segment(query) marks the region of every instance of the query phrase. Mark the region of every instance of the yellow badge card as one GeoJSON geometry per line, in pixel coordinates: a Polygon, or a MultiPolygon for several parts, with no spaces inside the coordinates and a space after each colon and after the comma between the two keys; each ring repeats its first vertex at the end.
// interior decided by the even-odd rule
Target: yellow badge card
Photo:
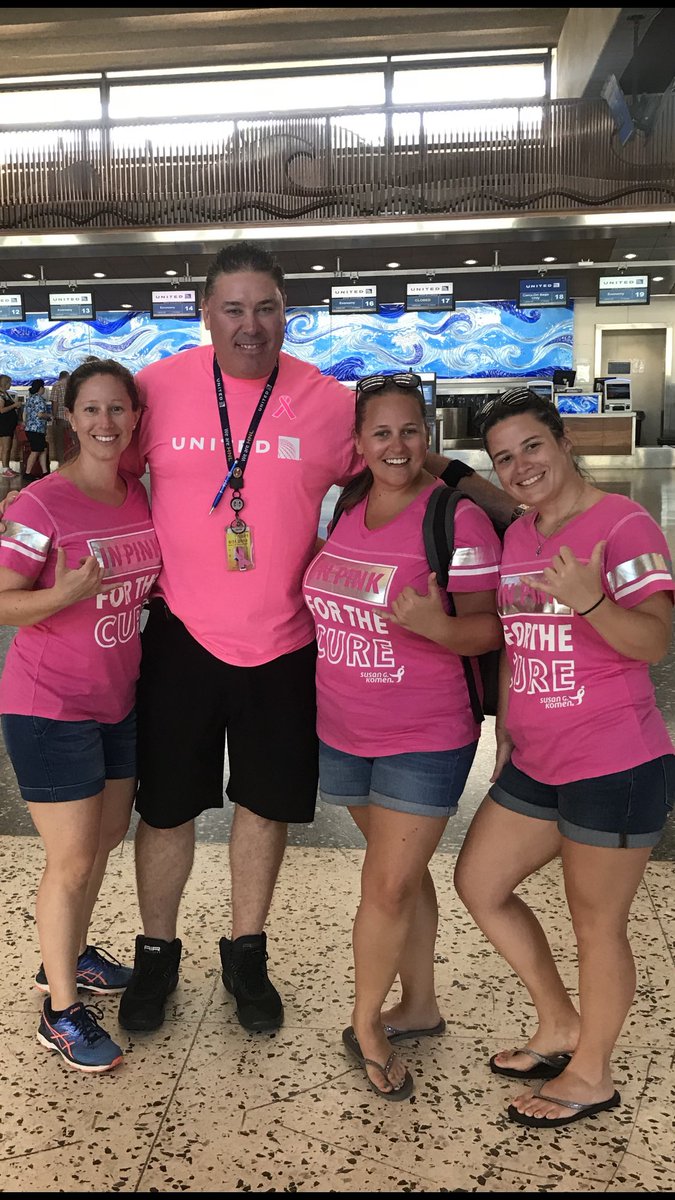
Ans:
{"type": "Polygon", "coordinates": [[[252,535],[249,527],[240,532],[235,532],[229,527],[226,531],[226,549],[228,570],[237,571],[246,571],[254,568],[252,535]]]}

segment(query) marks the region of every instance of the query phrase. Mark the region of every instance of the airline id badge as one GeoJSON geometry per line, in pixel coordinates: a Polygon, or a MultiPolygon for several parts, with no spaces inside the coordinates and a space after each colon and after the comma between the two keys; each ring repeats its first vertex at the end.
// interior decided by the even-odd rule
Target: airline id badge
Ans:
{"type": "Polygon", "coordinates": [[[252,530],[241,521],[237,521],[226,529],[226,543],[227,569],[233,571],[248,571],[254,569],[252,530]],[[234,528],[235,524],[244,528],[234,528]]]}

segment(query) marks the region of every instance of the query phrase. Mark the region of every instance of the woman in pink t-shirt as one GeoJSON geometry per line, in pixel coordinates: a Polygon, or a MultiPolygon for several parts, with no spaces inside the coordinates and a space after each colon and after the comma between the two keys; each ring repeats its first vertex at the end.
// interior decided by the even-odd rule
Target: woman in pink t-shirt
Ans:
{"type": "Polygon", "coordinates": [[[356,400],[356,446],[368,466],[342,493],[339,520],[333,521],[328,540],[305,572],[304,597],[316,623],[320,795],[325,802],[346,806],[367,841],[361,884],[361,899],[353,930],[356,988],[353,1024],[342,1033],[345,1046],[365,1068],[370,1085],[385,1099],[403,1100],[413,1092],[412,1078],[392,1049],[391,1042],[444,1032],[434,986],[434,948],[439,914],[428,864],[463,791],[479,736],[459,655],[474,655],[499,646],[502,636],[494,604],[501,544],[486,514],[470,500],[459,501],[455,517],[455,549],[448,574],[457,614],[450,617],[448,597],[440,591],[425,555],[422,522],[432,489],[445,486],[426,472],[427,430],[419,376],[404,373],[391,376],[371,376],[358,382],[356,400]],[[384,1014],[381,1008],[398,973],[402,987],[401,1002],[384,1014]]]}
{"type": "Polygon", "coordinates": [[[37,1037],[44,1046],[59,1052],[68,1066],[87,1073],[107,1071],[121,1062],[122,1051],[96,1021],[99,1014],[79,1001],[78,988],[102,994],[124,990],[132,971],[87,942],[87,930],[110,850],[122,840],[128,826],[135,784],[135,686],[140,660],[139,620],[143,600],[158,574],[160,559],[145,492],[138,480],[118,472],[119,461],[140,416],[138,394],[130,372],[109,360],[83,364],[70,375],[64,401],[79,449],[61,469],[21,491],[6,513],[0,544],[0,624],[19,626],[8,652],[0,684],[2,731],[23,797],[46,850],[46,866],[38,891],[36,913],[43,963],[34,982],[46,994],[37,1037]]]}
{"type": "Polygon", "coordinates": [[[628,913],[654,845],[658,842],[675,793],[675,759],[672,742],[656,704],[648,668],[667,654],[671,637],[673,582],[667,543],[658,525],[638,503],[595,487],[578,470],[558,410],[525,387],[489,403],[481,412],[483,440],[505,491],[530,510],[506,531],[497,602],[504,627],[505,646],[493,785],[473,820],[458,858],[455,880],[459,895],[484,933],[521,978],[537,1011],[538,1027],[524,1048],[496,1053],[489,1062],[494,1074],[556,1081],[519,1094],[507,1111],[511,1121],[539,1129],[562,1126],[620,1104],[609,1062],[635,992],[635,970],[627,933],[628,913]],[[578,1011],[564,986],[539,920],[514,890],[526,877],[559,855],[578,949],[578,1011]]]}

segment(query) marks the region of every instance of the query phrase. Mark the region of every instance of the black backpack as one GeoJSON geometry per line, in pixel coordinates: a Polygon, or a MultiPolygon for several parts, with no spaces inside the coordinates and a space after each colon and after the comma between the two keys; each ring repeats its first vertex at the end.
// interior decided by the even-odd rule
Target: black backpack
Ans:
{"type": "MultiPolygon", "coordinates": [[[[423,520],[423,536],[426,555],[431,570],[435,571],[439,587],[444,591],[447,587],[450,564],[454,550],[454,521],[457,504],[461,500],[472,499],[464,493],[448,487],[436,488],[431,492],[423,520]]],[[[497,715],[500,650],[491,650],[472,658],[461,656],[474,720],[479,724],[486,715],[497,715]],[[482,683],[483,701],[481,705],[473,667],[476,661],[482,683]]],[[[448,593],[451,615],[457,615],[452,595],[448,593]]],[[[504,535],[494,526],[500,538],[504,535]]]]}
{"type": "MultiPolygon", "coordinates": [[[[439,586],[443,591],[447,588],[450,564],[454,550],[454,518],[457,504],[461,499],[472,499],[459,490],[445,486],[432,489],[426,508],[422,528],[426,557],[431,570],[435,571],[439,586]]],[[[497,715],[500,650],[486,652],[473,658],[460,656],[467,684],[472,713],[475,721],[480,724],[486,715],[497,715]],[[482,683],[483,699],[481,703],[473,666],[476,661],[482,683]]],[[[329,528],[332,533],[344,509],[338,499],[329,528]]],[[[457,615],[452,595],[448,593],[451,615],[457,615]]],[[[495,526],[501,541],[503,535],[495,526]]]]}

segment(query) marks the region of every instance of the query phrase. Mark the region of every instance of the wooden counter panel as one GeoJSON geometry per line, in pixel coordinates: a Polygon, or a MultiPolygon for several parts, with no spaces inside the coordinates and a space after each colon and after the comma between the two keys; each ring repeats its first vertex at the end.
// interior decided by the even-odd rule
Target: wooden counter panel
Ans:
{"type": "Polygon", "coordinates": [[[632,442],[633,415],[624,416],[568,417],[564,419],[564,428],[571,440],[576,453],[583,456],[598,454],[631,454],[633,449],[632,442]]]}

